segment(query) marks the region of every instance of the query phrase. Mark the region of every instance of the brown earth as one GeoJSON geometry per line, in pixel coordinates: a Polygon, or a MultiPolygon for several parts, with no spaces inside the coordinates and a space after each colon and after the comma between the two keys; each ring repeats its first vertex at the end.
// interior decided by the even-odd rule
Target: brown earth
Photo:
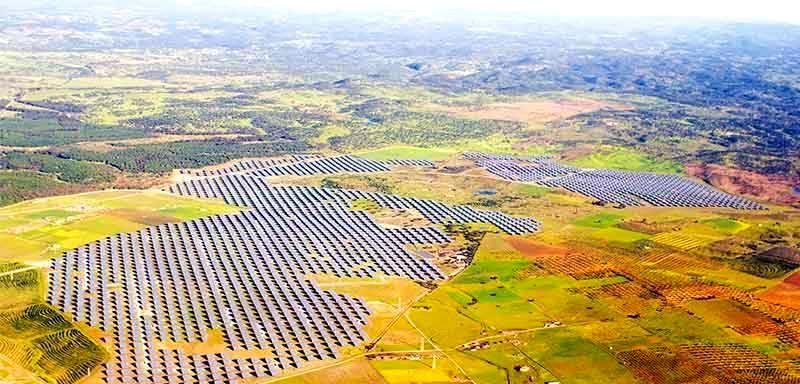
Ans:
{"type": "Polygon", "coordinates": [[[800,194],[793,192],[793,188],[800,185],[800,176],[793,177],[777,175],[767,175],[719,165],[690,164],[686,168],[688,174],[702,179],[716,187],[730,193],[745,195],[761,200],[781,204],[795,205],[800,203],[800,194]]]}
{"type": "Polygon", "coordinates": [[[512,245],[515,249],[524,255],[530,257],[562,257],[568,255],[569,249],[549,245],[541,242],[515,237],[507,237],[506,241],[512,245]]]}
{"type": "Polygon", "coordinates": [[[427,219],[416,209],[392,209],[386,208],[370,213],[375,221],[385,227],[390,228],[424,227],[430,226],[434,225],[427,219]]]}
{"type": "Polygon", "coordinates": [[[459,117],[475,119],[504,120],[508,121],[545,123],[577,115],[583,113],[591,112],[606,108],[624,110],[632,108],[625,105],[589,99],[563,99],[565,100],[551,101],[547,100],[537,101],[506,103],[494,103],[475,108],[452,108],[447,110],[452,114],[459,117]]]}
{"type": "Polygon", "coordinates": [[[790,284],[796,286],[800,288],[800,272],[797,272],[784,279],[784,283],[790,284]]]}
{"type": "Polygon", "coordinates": [[[786,279],[786,280],[760,294],[759,293],[759,298],[768,302],[795,309],[800,309],[800,286],[797,285],[798,282],[790,282],[790,280],[800,280],[796,274],[786,279]]]}
{"type": "MultiPolygon", "coordinates": [[[[333,366],[329,368],[323,368],[315,370],[302,370],[297,372],[309,372],[297,377],[277,381],[278,384],[290,383],[295,384],[383,384],[388,383],[373,366],[369,364],[368,360],[364,358],[359,358],[344,364],[333,366]]],[[[243,380],[247,384],[254,384],[262,382],[273,382],[268,378],[243,380]]],[[[314,363],[303,365],[310,366],[314,363]]],[[[288,372],[285,374],[292,374],[292,372],[288,372]]]]}
{"type": "Polygon", "coordinates": [[[157,212],[152,212],[131,208],[121,208],[108,211],[107,214],[115,217],[149,226],[155,226],[163,224],[172,223],[178,221],[175,218],[160,214],[157,212]]]}

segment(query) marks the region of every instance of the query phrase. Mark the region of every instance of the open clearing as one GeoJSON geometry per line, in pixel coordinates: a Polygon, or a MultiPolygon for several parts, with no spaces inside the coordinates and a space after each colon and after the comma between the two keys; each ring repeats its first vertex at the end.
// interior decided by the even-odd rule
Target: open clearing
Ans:
{"type": "Polygon", "coordinates": [[[419,160],[433,160],[431,161],[445,160],[454,157],[458,152],[457,150],[436,148],[428,148],[409,146],[396,145],[374,150],[367,151],[358,153],[359,156],[369,159],[374,160],[412,159],[419,160]]]}
{"type": "Polygon", "coordinates": [[[630,108],[619,104],[582,98],[570,98],[558,100],[525,101],[502,103],[494,103],[472,108],[456,108],[450,109],[451,113],[457,116],[474,119],[505,120],[532,123],[543,123],[557,120],[588,112],[596,111],[604,108],[617,109],[628,109],[630,108]]]}
{"type": "Polygon", "coordinates": [[[670,174],[684,174],[682,164],[673,161],[656,159],[645,154],[624,148],[612,147],[607,146],[598,148],[595,152],[584,157],[580,157],[570,161],[571,165],[587,168],[612,169],[632,171],[661,173],[670,174]]]}

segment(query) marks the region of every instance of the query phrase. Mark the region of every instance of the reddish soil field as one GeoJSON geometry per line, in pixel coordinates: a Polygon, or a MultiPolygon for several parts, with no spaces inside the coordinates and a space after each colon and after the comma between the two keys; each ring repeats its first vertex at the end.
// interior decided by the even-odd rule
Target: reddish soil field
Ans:
{"type": "Polygon", "coordinates": [[[510,243],[514,248],[525,256],[532,257],[537,259],[545,257],[554,257],[565,256],[570,253],[568,249],[549,245],[541,242],[530,240],[514,237],[509,237],[505,240],[510,243]]]}
{"type": "MultiPolygon", "coordinates": [[[[776,304],[795,309],[800,309],[800,285],[800,281],[793,283],[783,282],[767,290],[759,295],[761,299],[771,303],[776,304]]],[[[796,281],[800,279],[796,274],[792,275],[796,281]]]]}
{"type": "Polygon", "coordinates": [[[784,280],[785,283],[800,287],[800,272],[796,272],[785,279],[784,280]]]}
{"type": "Polygon", "coordinates": [[[575,252],[566,248],[552,246],[538,242],[529,240],[514,238],[508,238],[507,240],[514,248],[525,256],[539,262],[544,269],[554,274],[565,274],[579,280],[613,276],[617,274],[616,270],[609,264],[595,256],[579,252],[575,252]]]}
{"type": "Polygon", "coordinates": [[[793,192],[794,186],[800,184],[800,177],[791,177],[776,175],[768,175],[717,165],[690,164],[686,168],[688,174],[702,179],[716,187],[731,193],[747,195],[759,199],[781,204],[800,204],[800,195],[793,192]]]}

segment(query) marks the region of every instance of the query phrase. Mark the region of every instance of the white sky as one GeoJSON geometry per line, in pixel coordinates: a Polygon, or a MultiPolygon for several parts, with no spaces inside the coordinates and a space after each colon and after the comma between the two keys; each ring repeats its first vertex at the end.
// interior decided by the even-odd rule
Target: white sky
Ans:
{"type": "MultiPolygon", "coordinates": [[[[364,0],[219,0],[228,5],[238,3],[273,8],[284,8],[303,11],[368,11],[384,10],[403,11],[422,15],[456,11],[495,11],[499,10],[536,15],[577,16],[634,16],[694,17],[733,20],[781,21],[800,24],[800,0],[608,0],[364,0]]],[[[194,0],[179,0],[189,6],[194,0]]]]}

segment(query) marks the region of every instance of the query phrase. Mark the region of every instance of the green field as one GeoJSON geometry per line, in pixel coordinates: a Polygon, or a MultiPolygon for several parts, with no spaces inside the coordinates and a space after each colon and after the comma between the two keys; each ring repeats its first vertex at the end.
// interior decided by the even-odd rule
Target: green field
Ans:
{"type": "Polygon", "coordinates": [[[454,157],[458,151],[448,149],[416,147],[412,146],[396,145],[363,152],[358,152],[357,155],[368,159],[377,160],[409,159],[428,160],[436,161],[449,159],[454,157]]]}
{"type": "Polygon", "coordinates": [[[487,235],[480,247],[473,263],[454,280],[442,286],[416,305],[412,313],[412,318],[433,340],[442,345],[452,347],[484,336],[495,335],[502,331],[519,330],[542,327],[548,322],[587,319],[602,315],[607,311],[601,307],[587,309],[589,302],[585,297],[571,293],[572,288],[610,283],[603,279],[576,282],[561,276],[529,277],[537,268],[533,263],[515,251],[498,235],[487,235]],[[447,318],[457,326],[442,328],[437,323],[443,318],[447,318]]]}
{"type": "Polygon", "coordinates": [[[731,235],[736,234],[750,227],[750,225],[746,223],[736,220],[728,218],[717,218],[704,221],[703,223],[712,227],[716,230],[723,233],[731,235]]]}
{"type": "Polygon", "coordinates": [[[618,362],[609,348],[595,343],[580,334],[580,330],[553,328],[514,337],[515,344],[509,343],[491,346],[485,349],[465,353],[473,360],[466,360],[464,365],[471,374],[488,371],[489,375],[482,383],[495,383],[508,381],[512,383],[543,383],[547,381],[559,381],[565,383],[637,383],[633,376],[618,362]],[[505,367],[505,370],[493,372],[474,363],[477,359],[498,367],[505,367]],[[522,372],[513,367],[528,367],[530,371],[522,372]]]}
{"type": "Polygon", "coordinates": [[[0,237],[8,246],[0,249],[0,260],[30,262],[44,261],[66,250],[117,233],[134,231],[150,225],[194,219],[211,215],[237,212],[234,208],[221,203],[177,196],[157,191],[105,191],[39,199],[0,208],[0,237]]]}
{"type": "Polygon", "coordinates": [[[587,168],[598,168],[648,172],[672,174],[680,174],[684,173],[683,166],[679,163],[673,161],[656,159],[642,153],[627,149],[615,147],[601,147],[593,154],[570,161],[571,165],[587,168]]]}
{"type": "Polygon", "coordinates": [[[590,227],[595,228],[608,228],[613,226],[620,222],[623,217],[622,215],[610,213],[599,213],[593,215],[585,216],[573,221],[573,224],[580,226],[590,227]]]}
{"type": "Polygon", "coordinates": [[[603,228],[591,232],[591,235],[595,238],[611,242],[622,243],[628,244],[651,238],[650,235],[618,228],[603,228]]]}

